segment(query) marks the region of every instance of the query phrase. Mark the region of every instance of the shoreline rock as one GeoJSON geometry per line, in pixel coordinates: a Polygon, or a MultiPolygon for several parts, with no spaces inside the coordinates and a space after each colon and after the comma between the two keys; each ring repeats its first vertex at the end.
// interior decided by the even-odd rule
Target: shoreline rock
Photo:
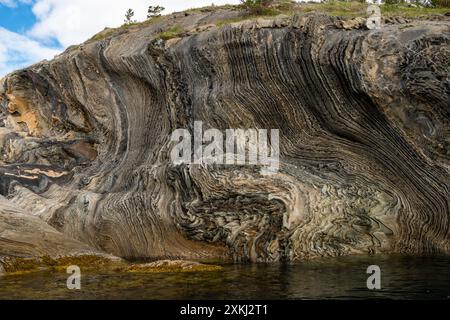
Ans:
{"type": "Polygon", "coordinates": [[[162,260],[144,264],[133,264],[123,270],[127,272],[140,273],[148,273],[171,272],[205,272],[218,271],[222,270],[222,266],[201,263],[192,261],[180,260],[162,260]]]}
{"type": "Polygon", "coordinates": [[[411,21],[407,24],[389,24],[379,30],[364,30],[361,18],[342,24],[342,19],[322,14],[303,14],[227,24],[219,28],[196,29],[200,24],[209,25],[219,18],[234,18],[237,12],[212,10],[136,26],[86,43],[55,58],[12,73],[2,80],[0,90],[0,193],[7,197],[0,200],[0,235],[0,252],[7,255],[60,256],[83,253],[99,254],[103,252],[125,258],[177,257],[188,260],[221,259],[249,262],[295,261],[314,257],[389,252],[424,254],[450,252],[449,226],[450,134],[448,107],[450,99],[448,89],[449,21],[411,21]],[[204,126],[221,130],[236,128],[280,129],[280,172],[272,176],[265,176],[251,166],[221,166],[175,165],[170,159],[172,131],[182,128],[192,130],[194,121],[202,121],[204,126]]]}

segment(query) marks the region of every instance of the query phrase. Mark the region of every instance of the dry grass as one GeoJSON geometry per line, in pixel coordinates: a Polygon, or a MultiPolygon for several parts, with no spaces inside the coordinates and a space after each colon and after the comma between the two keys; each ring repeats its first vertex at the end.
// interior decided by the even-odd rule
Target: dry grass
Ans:
{"type": "MultiPolygon", "coordinates": [[[[264,17],[276,16],[280,14],[291,15],[297,12],[301,13],[316,12],[348,18],[361,17],[367,17],[367,3],[361,2],[330,1],[325,3],[293,3],[287,0],[279,0],[271,7],[264,10],[259,14],[253,14],[247,11],[240,6],[225,5],[223,6],[212,6],[200,8],[195,8],[187,10],[188,13],[199,13],[222,9],[225,10],[240,10],[241,14],[234,18],[217,21],[215,24],[219,27],[232,23],[264,17]]],[[[431,8],[418,6],[416,7],[405,4],[386,4],[380,6],[383,16],[387,17],[394,16],[409,18],[431,15],[438,15],[450,12],[449,4],[449,0],[435,0],[440,2],[440,6],[431,8]]],[[[141,22],[125,24],[118,28],[112,29],[98,33],[87,41],[98,41],[112,36],[121,31],[137,26],[145,26],[160,22],[169,17],[171,15],[157,17],[141,22]]],[[[161,39],[166,40],[181,36],[183,32],[179,26],[175,26],[161,33],[156,36],[161,39]]]]}
{"type": "MultiPolygon", "coordinates": [[[[333,1],[326,3],[318,3],[300,4],[297,9],[301,12],[321,12],[329,14],[333,16],[350,17],[367,17],[367,3],[357,2],[349,2],[333,1]]],[[[441,7],[433,8],[408,6],[408,4],[386,4],[380,6],[381,10],[383,16],[396,16],[410,18],[426,15],[443,14],[450,11],[450,9],[441,7]]]]}

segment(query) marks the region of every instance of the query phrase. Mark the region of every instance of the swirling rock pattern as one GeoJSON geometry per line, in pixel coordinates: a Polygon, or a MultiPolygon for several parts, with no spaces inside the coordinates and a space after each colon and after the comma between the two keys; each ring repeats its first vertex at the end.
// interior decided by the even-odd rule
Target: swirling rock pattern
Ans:
{"type": "MultiPolygon", "coordinates": [[[[127,258],[214,258],[247,261],[276,261],[375,252],[448,253],[450,249],[449,180],[450,25],[448,20],[385,25],[381,30],[366,30],[360,20],[353,23],[325,15],[305,14],[244,21],[216,27],[214,21],[239,15],[235,10],[222,10],[174,15],[157,23],[135,26],[69,50],[54,59],[11,74],[0,84],[0,191],[6,198],[0,200],[47,224],[62,234],[96,250],[127,258]],[[171,134],[177,128],[193,129],[193,121],[203,121],[205,127],[221,129],[236,128],[280,129],[280,173],[265,177],[253,166],[225,166],[173,165],[170,160],[171,134]],[[176,24],[186,31],[175,38],[163,40],[157,35],[176,24]]],[[[0,240],[0,252],[6,247],[0,240]]]]}

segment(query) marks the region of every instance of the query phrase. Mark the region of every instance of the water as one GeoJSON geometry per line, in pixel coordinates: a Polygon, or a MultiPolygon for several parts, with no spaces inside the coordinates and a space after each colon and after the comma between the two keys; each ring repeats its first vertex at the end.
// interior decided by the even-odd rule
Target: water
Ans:
{"type": "Polygon", "coordinates": [[[377,255],[376,256],[325,258],[312,261],[289,264],[224,264],[224,270],[216,272],[188,273],[131,274],[127,273],[82,273],[82,290],[75,291],[66,289],[67,274],[63,273],[55,273],[45,272],[25,275],[0,277],[0,299],[330,299],[359,299],[363,298],[402,299],[443,299],[450,300],[450,257],[418,257],[377,255]],[[378,265],[381,269],[381,290],[372,291],[367,289],[366,284],[367,277],[366,270],[369,265],[378,265]]]}

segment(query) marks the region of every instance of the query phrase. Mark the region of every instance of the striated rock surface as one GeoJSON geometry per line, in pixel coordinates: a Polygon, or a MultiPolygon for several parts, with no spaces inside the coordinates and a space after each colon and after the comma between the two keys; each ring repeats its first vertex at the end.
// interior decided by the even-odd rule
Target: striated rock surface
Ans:
{"type": "Polygon", "coordinates": [[[10,272],[21,271],[34,271],[41,267],[46,267],[50,265],[61,265],[61,261],[66,263],[64,265],[80,264],[83,260],[89,261],[89,263],[101,261],[105,264],[120,263],[120,259],[89,247],[89,246],[62,234],[38,217],[23,211],[17,207],[12,205],[8,200],[0,196],[0,274],[6,271],[10,272]]]}
{"type": "Polygon", "coordinates": [[[8,201],[0,196],[0,241],[1,255],[10,256],[21,256],[28,257],[49,256],[53,257],[83,254],[94,254],[100,252],[91,249],[86,245],[62,234],[53,228],[38,217],[28,214],[13,206],[8,204],[8,201]]]}
{"type": "MultiPolygon", "coordinates": [[[[174,15],[152,24],[144,24],[104,34],[55,58],[9,75],[0,82],[0,193],[7,198],[7,211],[0,209],[0,223],[15,213],[28,227],[14,229],[26,238],[33,223],[37,245],[46,235],[47,226],[64,239],[74,239],[50,250],[70,248],[75,241],[93,249],[126,258],[234,259],[244,261],[274,261],[375,252],[446,253],[450,252],[450,126],[449,122],[450,82],[450,24],[447,20],[385,25],[381,30],[366,30],[360,20],[351,22],[325,15],[303,14],[243,21],[216,27],[215,22],[239,15],[234,9],[174,15]],[[170,159],[172,131],[179,128],[193,129],[193,121],[203,121],[205,128],[252,128],[280,130],[280,172],[266,177],[253,166],[175,166],[170,159]],[[183,31],[169,35],[161,33],[175,26],[183,31]]],[[[27,243],[10,250],[11,243],[0,228],[0,253],[29,250],[27,243]]]]}

